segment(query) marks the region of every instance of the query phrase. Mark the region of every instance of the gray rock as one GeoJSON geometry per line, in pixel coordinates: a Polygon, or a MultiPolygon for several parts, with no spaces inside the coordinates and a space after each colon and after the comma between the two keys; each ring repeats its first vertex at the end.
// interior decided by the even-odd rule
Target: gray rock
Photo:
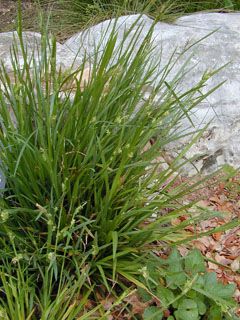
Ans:
{"type": "MultiPolygon", "coordinates": [[[[8,72],[12,71],[12,67],[11,56],[10,52],[12,48],[14,42],[14,40],[17,45],[17,50],[19,50],[19,55],[18,53],[20,67],[21,66],[23,66],[23,62],[24,63],[20,48],[20,43],[18,39],[17,32],[7,32],[5,33],[0,33],[0,59],[3,63],[6,68],[8,72]]],[[[23,37],[25,48],[27,48],[29,52],[29,54],[34,53],[36,57],[37,49],[41,42],[41,35],[37,33],[31,32],[24,32],[23,37]]]]}
{"type": "MultiPolygon", "coordinates": [[[[168,63],[170,57],[175,50],[174,57],[178,59],[173,71],[169,76],[169,81],[180,70],[187,64],[189,71],[180,84],[180,89],[185,90],[191,87],[199,81],[206,70],[209,72],[231,62],[215,76],[209,79],[205,92],[226,79],[226,83],[195,108],[192,118],[196,128],[200,128],[211,121],[211,123],[201,139],[190,149],[186,156],[190,158],[198,154],[198,158],[194,165],[199,171],[208,173],[218,168],[223,164],[227,163],[236,167],[240,167],[240,149],[239,145],[240,121],[240,101],[239,97],[240,81],[240,13],[200,13],[180,18],[173,24],[159,22],[155,25],[153,35],[153,44],[155,48],[152,59],[161,59],[159,69],[168,63]],[[180,54],[189,48],[184,55],[180,54]]],[[[132,15],[121,17],[117,20],[108,20],[101,23],[75,35],[62,44],[57,43],[57,60],[58,66],[63,68],[78,67],[85,57],[90,61],[98,48],[100,58],[112,29],[115,25],[118,34],[118,45],[128,31],[129,33],[125,43],[125,48],[127,49],[134,34],[142,28],[138,43],[135,46],[135,53],[154,21],[146,16],[132,15]]],[[[12,69],[9,51],[16,33],[0,33],[0,58],[10,72],[12,69]]],[[[36,59],[41,38],[41,34],[30,32],[24,32],[24,42],[30,55],[33,50],[35,59],[36,59]]],[[[179,144],[169,146],[172,153],[177,152],[183,148],[187,140],[183,140],[179,144]]],[[[185,171],[192,175],[196,170],[191,166],[188,166],[185,171]]],[[[183,122],[183,128],[189,129],[189,122],[183,122]]],[[[23,64],[23,59],[19,53],[19,64],[23,64]]]]}
{"type": "MultiPolygon", "coordinates": [[[[160,22],[154,27],[153,38],[153,45],[156,46],[152,59],[161,55],[161,66],[166,65],[172,53],[176,50],[175,57],[177,57],[188,48],[190,49],[180,58],[174,69],[174,73],[181,69],[187,60],[187,68],[191,69],[180,86],[184,90],[191,87],[199,81],[205,71],[210,72],[228,63],[230,63],[215,76],[209,79],[208,86],[203,93],[204,93],[226,79],[226,83],[195,108],[192,118],[196,128],[200,128],[211,121],[207,131],[187,153],[188,158],[199,155],[194,166],[200,171],[208,173],[218,168],[225,163],[238,167],[240,166],[240,101],[239,96],[240,84],[240,13],[200,13],[179,18],[173,25],[160,22]]],[[[114,24],[118,34],[118,44],[123,38],[125,32],[131,28],[133,23],[137,23],[129,34],[125,45],[126,49],[137,29],[142,26],[140,41],[146,35],[153,22],[149,17],[143,15],[139,20],[139,15],[122,16],[117,20],[105,21],[75,35],[66,41],[65,46],[82,59],[86,56],[91,59],[97,46],[100,57],[114,24]]],[[[186,170],[190,175],[195,172],[194,167],[190,166],[186,170]]],[[[177,144],[180,151],[186,141],[177,144]]],[[[187,127],[190,123],[184,122],[183,126],[187,127]]]]}
{"type": "MultiPolygon", "coordinates": [[[[10,72],[12,71],[12,66],[11,55],[10,53],[13,47],[13,43],[17,44],[16,48],[17,48],[18,52],[19,66],[22,67],[24,63],[23,57],[21,53],[20,44],[16,31],[12,32],[0,33],[0,61],[2,61],[5,66],[7,71],[10,72]]],[[[57,42],[57,64],[59,68],[61,67],[64,69],[70,68],[73,66],[75,67],[80,64],[81,60],[77,59],[75,54],[65,46],[64,46],[57,42]]],[[[26,49],[29,57],[34,56],[35,61],[38,62],[40,54],[41,34],[34,32],[23,32],[23,38],[24,46],[26,49]]]]}

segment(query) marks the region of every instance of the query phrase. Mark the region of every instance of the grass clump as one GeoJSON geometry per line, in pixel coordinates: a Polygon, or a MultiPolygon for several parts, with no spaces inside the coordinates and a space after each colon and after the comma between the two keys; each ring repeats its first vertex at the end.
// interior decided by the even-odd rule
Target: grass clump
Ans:
{"type": "MultiPolygon", "coordinates": [[[[51,12],[50,29],[57,36],[58,40],[63,41],[75,32],[79,32],[80,29],[85,29],[92,25],[111,18],[115,18],[124,15],[143,13],[154,19],[170,22],[183,15],[202,11],[209,12],[230,12],[240,10],[240,4],[238,0],[184,0],[136,0],[132,1],[112,0],[48,0],[32,0],[23,4],[24,28],[30,30],[39,31],[39,26],[38,13],[41,9],[47,17],[51,12]]],[[[10,5],[5,9],[6,4],[5,1],[3,11],[9,12],[5,16],[0,28],[3,31],[14,30],[16,25],[14,16],[17,5],[12,1],[10,5]]]]}
{"type": "Polygon", "coordinates": [[[142,0],[127,1],[117,0],[59,0],[56,2],[46,1],[44,0],[40,2],[43,7],[48,7],[52,8],[52,20],[51,27],[58,35],[59,39],[64,39],[67,34],[71,34],[92,25],[110,18],[118,17],[122,15],[136,14],[138,13],[142,14],[144,13],[157,20],[170,22],[183,15],[202,11],[225,12],[237,10],[240,10],[240,5],[239,1],[231,0],[194,0],[196,1],[188,0],[152,0],[154,1],[142,0]]]}
{"type": "Polygon", "coordinates": [[[55,40],[43,33],[39,57],[29,53],[25,47],[20,24],[18,31],[20,49],[14,45],[12,53],[13,80],[2,64],[0,72],[1,89],[0,94],[0,110],[1,124],[0,139],[2,168],[6,177],[6,186],[0,199],[1,211],[1,283],[3,295],[1,299],[1,311],[4,319],[104,319],[105,314],[100,303],[90,310],[85,310],[88,297],[102,291],[116,295],[121,300],[131,292],[131,284],[147,288],[141,278],[146,264],[152,254],[150,249],[156,241],[164,247],[184,239],[184,227],[210,216],[208,211],[195,215],[187,210],[194,204],[183,205],[180,200],[194,188],[183,184],[173,189],[177,169],[181,167],[179,161],[191,144],[167,167],[161,168],[164,156],[164,149],[169,142],[176,141],[185,134],[175,130],[193,107],[207,96],[200,93],[207,80],[205,76],[195,87],[185,92],[178,93],[177,84],[183,76],[179,74],[168,83],[167,77],[175,63],[173,59],[157,73],[157,64],[148,63],[151,52],[151,29],[139,48],[137,54],[133,54],[142,28],[139,28],[124,52],[127,33],[119,47],[116,46],[117,34],[113,31],[101,56],[96,52],[92,64],[85,60],[78,70],[66,72],[58,68],[56,61],[57,49],[55,40]],[[175,227],[170,224],[171,219],[182,214],[191,214],[191,219],[175,227]],[[86,66],[91,71],[88,81],[82,82],[86,66]],[[159,137],[151,147],[145,148],[152,137],[159,137]],[[19,66],[18,49],[23,56],[23,67],[19,66]],[[64,89],[69,82],[75,84],[73,89],[64,89]],[[146,86],[152,90],[147,97],[144,93],[146,86]]]}

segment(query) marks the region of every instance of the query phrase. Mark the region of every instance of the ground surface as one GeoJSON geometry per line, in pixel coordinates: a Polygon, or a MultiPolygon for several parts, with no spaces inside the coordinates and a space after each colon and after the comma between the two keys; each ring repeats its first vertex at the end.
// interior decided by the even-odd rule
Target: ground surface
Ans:
{"type": "MultiPolygon", "coordinates": [[[[6,0],[1,0],[0,5],[0,32],[2,32],[7,31],[13,27],[15,23],[16,14],[16,10],[17,4],[16,6],[16,1],[6,0]]],[[[30,1],[24,1],[23,4],[25,11],[29,5],[32,5],[28,2],[30,1]]]]}
{"type": "MultiPolygon", "coordinates": [[[[198,239],[193,241],[191,245],[199,249],[208,260],[208,270],[216,272],[220,280],[224,283],[235,283],[237,287],[235,298],[240,305],[240,225],[230,230],[221,232],[217,232],[211,235],[207,235],[198,239]]],[[[199,206],[205,207],[209,209],[220,213],[220,216],[202,222],[196,227],[188,228],[189,233],[192,234],[207,232],[213,228],[219,227],[236,219],[240,219],[240,176],[236,174],[236,176],[225,181],[214,177],[213,184],[207,185],[203,188],[195,195],[190,196],[192,201],[196,195],[196,200],[200,196],[203,200],[199,201],[199,206]]],[[[179,247],[179,249],[182,255],[187,254],[189,247],[184,245],[179,247]]],[[[171,223],[176,224],[180,223],[180,219],[177,219],[171,223]]]]}
{"type": "MultiPolygon", "coordinates": [[[[39,19],[40,13],[46,14],[45,19],[51,11],[52,22],[51,20],[51,29],[56,35],[58,41],[63,41],[76,31],[74,30],[76,29],[70,30],[68,25],[66,23],[69,18],[65,19],[65,14],[67,17],[67,12],[62,11],[58,11],[58,5],[51,0],[47,0],[46,2],[41,2],[41,7],[33,0],[22,0],[22,5],[23,29],[26,30],[36,31],[40,31],[41,27],[40,26],[39,19]],[[54,3],[54,9],[52,12],[52,3],[54,3]]],[[[16,0],[0,0],[0,32],[6,32],[16,30],[18,5],[16,0]]]]}

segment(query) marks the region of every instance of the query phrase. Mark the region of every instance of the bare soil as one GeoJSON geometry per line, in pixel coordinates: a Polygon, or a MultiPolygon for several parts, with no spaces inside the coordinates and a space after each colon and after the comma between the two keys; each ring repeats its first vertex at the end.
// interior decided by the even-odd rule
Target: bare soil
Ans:
{"type": "MultiPolygon", "coordinates": [[[[17,0],[0,0],[0,32],[2,32],[11,31],[16,29],[17,15],[17,6],[18,8],[17,0]]],[[[24,18],[24,29],[33,29],[36,24],[37,10],[37,8],[33,1],[29,0],[22,0],[22,14],[24,18]]]]}

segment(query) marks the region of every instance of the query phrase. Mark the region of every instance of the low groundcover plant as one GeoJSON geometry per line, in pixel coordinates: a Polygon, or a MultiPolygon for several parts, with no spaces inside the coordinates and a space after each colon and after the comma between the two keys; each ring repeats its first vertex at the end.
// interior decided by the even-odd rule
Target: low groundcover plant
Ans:
{"type": "Polygon", "coordinates": [[[206,319],[210,320],[225,319],[239,319],[230,311],[236,304],[232,299],[235,289],[235,284],[224,285],[218,281],[216,273],[212,272],[207,272],[203,256],[197,249],[192,250],[187,256],[181,257],[177,249],[174,249],[167,259],[160,259],[154,255],[148,260],[145,273],[147,277],[141,279],[145,283],[148,290],[141,288],[138,289],[141,299],[148,304],[143,314],[144,319],[154,319],[159,320],[163,319],[165,314],[168,320],[191,320],[206,319]],[[161,302],[162,308],[153,303],[154,299],[148,292],[153,293],[161,302]]]}
{"type": "Polygon", "coordinates": [[[144,288],[151,292],[141,279],[146,264],[152,254],[150,248],[157,240],[163,247],[184,239],[184,228],[188,225],[209,217],[209,211],[194,215],[192,210],[190,219],[177,226],[170,225],[171,219],[182,214],[191,214],[188,210],[193,204],[182,205],[181,199],[199,184],[189,187],[185,184],[172,188],[178,172],[183,164],[180,160],[191,144],[168,166],[162,166],[165,146],[186,134],[175,130],[192,109],[207,96],[200,93],[202,87],[206,84],[208,77],[204,77],[190,90],[183,92],[177,91],[177,85],[183,76],[179,74],[169,82],[168,75],[175,63],[173,58],[157,73],[157,65],[148,63],[152,53],[151,29],[134,56],[134,49],[139,39],[140,27],[124,52],[123,48],[127,33],[120,46],[116,47],[117,35],[113,29],[103,53],[99,56],[96,49],[96,56],[91,65],[86,58],[78,70],[66,72],[58,68],[56,62],[56,42],[47,33],[43,34],[38,59],[25,48],[20,21],[18,31],[18,46],[14,45],[12,49],[13,80],[2,64],[0,72],[0,108],[1,126],[0,137],[2,169],[6,177],[6,185],[0,198],[1,212],[0,230],[1,234],[1,315],[3,319],[105,319],[105,312],[100,304],[88,309],[86,305],[89,297],[100,291],[116,296],[116,305],[131,292],[131,284],[144,288]],[[88,67],[92,75],[82,84],[83,74],[88,67]],[[24,65],[20,67],[18,50],[23,55],[24,65]],[[156,142],[146,149],[148,142],[153,137],[157,137],[156,142]],[[143,92],[146,87],[153,88],[147,97],[143,92]],[[74,88],[64,89],[67,83],[74,83],[74,88]]]}

